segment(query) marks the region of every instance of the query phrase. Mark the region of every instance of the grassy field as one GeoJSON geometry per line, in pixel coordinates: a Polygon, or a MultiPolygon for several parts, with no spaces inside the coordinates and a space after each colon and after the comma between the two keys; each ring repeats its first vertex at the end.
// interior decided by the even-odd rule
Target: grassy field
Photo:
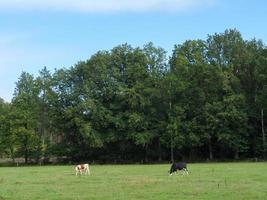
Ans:
{"type": "Polygon", "coordinates": [[[74,170],[74,166],[53,166],[19,167],[0,167],[0,200],[7,199],[22,200],[43,199],[48,200],[52,199],[57,200],[72,200],[79,199],[102,200],[112,199],[121,200],[142,199],[151,200],[204,199],[217,200],[221,199],[234,200],[253,200],[258,199],[262,200],[267,199],[267,163],[221,163],[217,164],[188,164],[188,168],[191,173],[184,176],[180,175],[168,176],[167,172],[169,169],[170,165],[95,165],[91,166],[92,176],[81,176],[75,177],[74,170]]]}

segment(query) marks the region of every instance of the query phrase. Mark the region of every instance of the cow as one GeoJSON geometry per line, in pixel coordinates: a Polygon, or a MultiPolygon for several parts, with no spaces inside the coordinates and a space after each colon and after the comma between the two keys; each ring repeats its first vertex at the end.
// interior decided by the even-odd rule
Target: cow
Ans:
{"type": "Polygon", "coordinates": [[[170,169],[169,174],[172,175],[177,172],[178,169],[180,171],[181,170],[183,171],[183,175],[186,174],[188,174],[187,166],[186,163],[182,162],[178,163],[174,163],[172,164],[170,169]]]}
{"type": "Polygon", "coordinates": [[[84,174],[90,175],[90,173],[89,164],[80,164],[75,167],[76,175],[77,177],[78,174],[82,175],[84,171],[84,174]]]}

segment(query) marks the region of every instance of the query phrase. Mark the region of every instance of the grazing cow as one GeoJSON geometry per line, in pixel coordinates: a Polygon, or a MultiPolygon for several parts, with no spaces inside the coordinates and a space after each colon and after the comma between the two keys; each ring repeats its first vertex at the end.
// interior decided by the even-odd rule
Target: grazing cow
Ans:
{"type": "Polygon", "coordinates": [[[186,163],[174,163],[171,165],[170,172],[169,170],[170,175],[172,175],[178,171],[176,170],[183,170],[183,176],[185,173],[188,174],[188,172],[187,168],[186,163]]]}
{"type": "Polygon", "coordinates": [[[90,174],[89,164],[80,164],[75,167],[76,175],[77,176],[79,172],[82,176],[83,171],[85,174],[91,175],[90,174]]]}

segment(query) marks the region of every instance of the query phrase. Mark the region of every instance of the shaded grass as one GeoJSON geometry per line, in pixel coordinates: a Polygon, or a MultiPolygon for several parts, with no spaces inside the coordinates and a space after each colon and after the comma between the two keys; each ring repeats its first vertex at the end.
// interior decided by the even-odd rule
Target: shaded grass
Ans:
{"type": "Polygon", "coordinates": [[[190,175],[186,176],[179,174],[172,176],[168,176],[169,165],[95,165],[91,166],[92,176],[80,176],[76,177],[74,173],[74,166],[58,166],[26,167],[0,167],[0,200],[5,199],[47,199],[61,200],[86,199],[94,200],[109,199],[123,200],[128,199],[168,200],[166,199],[214,199],[218,200],[223,199],[244,199],[267,199],[267,163],[221,163],[219,164],[188,164],[190,175]]]}

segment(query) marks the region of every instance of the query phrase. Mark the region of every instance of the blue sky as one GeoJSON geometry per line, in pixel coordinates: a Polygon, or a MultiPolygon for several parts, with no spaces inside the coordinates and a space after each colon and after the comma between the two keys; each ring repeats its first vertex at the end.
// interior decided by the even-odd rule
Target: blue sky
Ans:
{"type": "Polygon", "coordinates": [[[157,46],[161,46],[170,54],[175,44],[180,44],[189,39],[206,39],[207,35],[222,32],[228,28],[235,28],[240,31],[243,37],[248,40],[253,38],[260,39],[266,44],[267,40],[267,0],[261,0],[146,0],[55,0],[0,0],[0,97],[7,101],[11,101],[16,81],[23,70],[37,76],[39,70],[46,66],[53,72],[55,68],[69,67],[81,60],[85,60],[99,50],[108,50],[120,44],[128,43],[135,47],[143,45],[151,41],[157,46]]]}

